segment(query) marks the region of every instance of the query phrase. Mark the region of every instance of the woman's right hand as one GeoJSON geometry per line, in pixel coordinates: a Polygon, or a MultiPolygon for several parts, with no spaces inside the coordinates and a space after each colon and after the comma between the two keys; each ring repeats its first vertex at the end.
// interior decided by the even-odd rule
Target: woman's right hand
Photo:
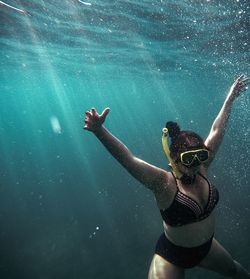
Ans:
{"type": "Polygon", "coordinates": [[[233,100],[239,96],[240,96],[240,94],[248,89],[249,79],[246,75],[241,75],[235,80],[231,87],[229,91],[228,96],[227,98],[233,100]]]}
{"type": "Polygon", "coordinates": [[[88,130],[93,132],[100,128],[104,122],[106,118],[106,117],[110,110],[109,108],[105,108],[101,114],[98,114],[95,108],[93,108],[89,111],[86,111],[85,114],[86,115],[84,121],[85,122],[84,129],[88,130]]]}

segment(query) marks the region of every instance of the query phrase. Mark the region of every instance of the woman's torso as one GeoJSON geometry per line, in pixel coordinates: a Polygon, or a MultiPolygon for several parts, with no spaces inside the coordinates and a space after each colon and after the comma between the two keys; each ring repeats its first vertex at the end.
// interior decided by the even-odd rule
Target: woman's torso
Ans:
{"type": "Polygon", "coordinates": [[[167,225],[163,220],[164,231],[167,238],[173,243],[179,246],[188,247],[192,247],[199,246],[204,243],[206,242],[213,236],[214,232],[215,219],[214,212],[212,214],[202,221],[196,222],[182,226],[175,227],[167,225]]]}
{"type": "MultiPolygon", "coordinates": [[[[205,168],[200,168],[200,175],[196,175],[196,179],[194,184],[188,187],[182,184],[180,180],[176,180],[172,177],[167,190],[155,195],[157,203],[159,208],[162,212],[167,209],[171,207],[177,196],[181,195],[190,200],[194,202],[202,211],[206,212],[210,200],[212,205],[212,198],[211,194],[212,190],[212,187],[206,179],[207,173],[205,168]]],[[[185,247],[191,247],[198,246],[202,244],[210,239],[214,233],[215,215],[213,211],[208,214],[204,214],[200,220],[189,223],[185,221],[183,225],[173,225],[167,224],[167,222],[163,220],[164,230],[167,238],[172,242],[177,245],[185,247]]]]}

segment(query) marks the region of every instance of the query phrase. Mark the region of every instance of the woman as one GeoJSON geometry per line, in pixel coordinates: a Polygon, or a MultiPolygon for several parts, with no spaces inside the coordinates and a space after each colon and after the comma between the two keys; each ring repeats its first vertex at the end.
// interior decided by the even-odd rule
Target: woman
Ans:
{"type": "Polygon", "coordinates": [[[233,260],[229,254],[214,237],[214,210],[219,198],[218,190],[210,184],[207,178],[208,167],[214,158],[223,137],[232,105],[235,99],[246,89],[249,82],[245,75],[241,75],[233,84],[230,89],[223,105],[211,128],[210,132],[205,142],[195,133],[188,131],[181,131],[176,123],[170,122],[166,124],[171,140],[170,152],[165,143],[165,150],[171,162],[174,172],[168,172],[147,163],[135,157],[125,145],[111,134],[103,125],[106,117],[109,112],[109,108],[105,109],[100,116],[94,108],[86,112],[84,129],[91,131],[101,142],[119,163],[126,168],[128,172],[148,188],[152,190],[154,194],[163,219],[164,232],[158,240],[150,268],[148,278],[153,279],[163,278],[174,279],[185,278],[185,269],[197,266],[212,270],[227,277],[236,278],[250,278],[250,274],[237,262],[233,260]]]}

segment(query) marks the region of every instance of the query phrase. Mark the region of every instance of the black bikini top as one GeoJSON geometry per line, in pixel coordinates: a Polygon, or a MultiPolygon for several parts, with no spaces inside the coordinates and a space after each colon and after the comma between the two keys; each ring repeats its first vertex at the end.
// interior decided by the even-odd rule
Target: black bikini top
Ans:
{"type": "Polygon", "coordinates": [[[209,194],[208,201],[206,206],[203,210],[199,204],[193,199],[180,191],[176,180],[177,191],[174,199],[171,205],[166,209],[161,209],[160,212],[165,223],[171,226],[181,226],[195,222],[201,221],[209,216],[215,207],[219,200],[219,193],[217,189],[212,185],[210,183],[206,177],[199,173],[198,174],[206,180],[209,186],[209,194]]]}

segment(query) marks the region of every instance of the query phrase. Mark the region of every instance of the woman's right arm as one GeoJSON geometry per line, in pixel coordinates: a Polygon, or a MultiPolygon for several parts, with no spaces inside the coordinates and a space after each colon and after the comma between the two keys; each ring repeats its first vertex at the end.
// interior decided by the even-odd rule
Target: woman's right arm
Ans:
{"type": "Polygon", "coordinates": [[[215,119],[213,123],[209,134],[206,140],[205,139],[205,144],[208,148],[210,151],[210,159],[205,163],[207,168],[214,158],[217,151],[221,143],[225,133],[226,125],[227,125],[230,114],[231,109],[236,98],[243,92],[247,90],[247,85],[249,84],[249,80],[245,75],[241,75],[241,76],[237,78],[230,88],[230,89],[219,113],[215,119]]]}
{"type": "Polygon", "coordinates": [[[91,111],[86,112],[85,123],[84,129],[92,131],[95,135],[111,154],[129,173],[148,188],[149,188],[155,192],[160,192],[164,190],[166,191],[166,186],[168,185],[170,174],[164,170],[156,167],[141,160],[133,155],[129,149],[118,139],[113,135],[102,125],[104,122],[106,117],[110,110],[107,107],[100,116],[95,109],[91,109],[91,111]]]}

